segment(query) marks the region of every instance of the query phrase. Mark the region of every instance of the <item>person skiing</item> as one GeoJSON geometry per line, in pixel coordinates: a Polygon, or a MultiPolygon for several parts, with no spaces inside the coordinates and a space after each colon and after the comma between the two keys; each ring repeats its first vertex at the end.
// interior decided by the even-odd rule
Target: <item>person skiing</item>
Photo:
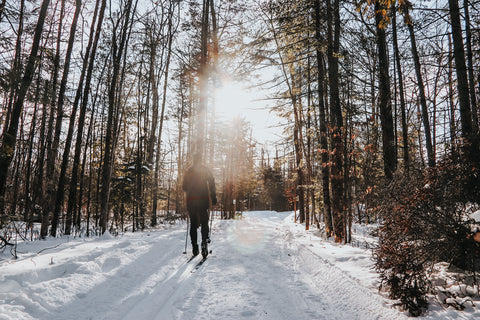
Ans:
{"type": "Polygon", "coordinates": [[[185,191],[186,195],[187,210],[190,218],[190,235],[192,246],[192,252],[194,256],[199,255],[199,248],[197,242],[197,230],[200,225],[201,227],[201,237],[202,235],[201,250],[202,255],[205,259],[208,255],[209,231],[209,214],[208,210],[210,205],[210,199],[213,206],[216,205],[217,201],[216,195],[215,182],[212,174],[209,169],[202,164],[201,154],[196,154],[193,160],[193,164],[186,172],[183,181],[183,190],[185,191]]]}

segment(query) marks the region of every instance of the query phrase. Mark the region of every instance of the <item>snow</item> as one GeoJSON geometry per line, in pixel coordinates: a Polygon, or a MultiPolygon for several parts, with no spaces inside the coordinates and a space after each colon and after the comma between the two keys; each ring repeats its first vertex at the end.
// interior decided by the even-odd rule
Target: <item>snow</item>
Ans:
{"type": "MultiPolygon", "coordinates": [[[[61,238],[19,243],[17,251],[18,259],[14,261],[7,249],[0,253],[0,319],[133,319],[335,319],[409,319],[405,312],[398,310],[384,292],[378,292],[378,277],[372,267],[371,245],[374,241],[370,234],[372,227],[354,227],[354,245],[334,244],[315,229],[306,232],[303,225],[293,223],[293,213],[249,212],[235,220],[213,220],[211,254],[199,270],[194,270],[200,256],[187,264],[189,255],[183,255],[186,227],[186,223],[168,224],[149,231],[88,238],[61,238]]],[[[426,315],[420,319],[467,319],[480,318],[480,311],[469,305],[464,312],[433,303],[426,315]]]]}
{"type": "Polygon", "coordinates": [[[471,218],[477,222],[480,223],[480,210],[475,211],[473,214],[472,212],[471,218]]]}

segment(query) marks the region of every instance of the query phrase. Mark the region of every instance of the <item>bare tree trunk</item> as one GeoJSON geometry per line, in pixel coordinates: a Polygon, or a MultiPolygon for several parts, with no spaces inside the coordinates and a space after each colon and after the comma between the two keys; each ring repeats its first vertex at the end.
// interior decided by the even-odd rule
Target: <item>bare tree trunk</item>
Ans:
{"type": "MultiPolygon", "coordinates": [[[[453,97],[454,96],[453,83],[453,66],[452,62],[454,57],[449,53],[448,62],[449,60],[448,67],[448,98],[450,118],[449,119],[449,123],[450,139],[452,156],[456,155],[457,148],[456,143],[456,133],[457,129],[456,128],[455,109],[455,105],[453,97]]],[[[452,43],[450,35],[449,38],[449,52],[452,52],[452,43]]]]}
{"type": "MultiPolygon", "coordinates": [[[[295,153],[296,159],[297,181],[297,191],[300,223],[305,222],[305,174],[303,166],[304,162],[303,154],[302,141],[302,123],[301,119],[302,107],[301,98],[294,93],[296,91],[292,91],[291,94],[292,103],[294,110],[294,130],[293,134],[295,153]]],[[[300,75],[295,74],[295,71],[291,63],[291,69],[292,87],[295,88],[295,87],[300,88],[300,80],[295,81],[295,78],[300,78],[300,75]]]]}
{"type": "Polygon", "coordinates": [[[418,127],[417,131],[418,137],[418,143],[420,156],[421,160],[422,168],[426,167],[425,166],[424,152],[423,149],[422,139],[421,124],[420,125],[421,119],[421,112],[420,107],[417,103],[416,108],[417,106],[417,115],[418,127]]]}
{"type": "Polygon", "coordinates": [[[405,22],[409,31],[411,43],[412,56],[414,61],[416,75],[417,81],[417,85],[419,89],[419,98],[421,107],[421,111],[425,134],[425,140],[427,152],[428,164],[429,167],[434,167],[436,162],[435,157],[432,141],[430,125],[427,102],[426,101],[425,89],[421,72],[421,68],[419,56],[417,49],[416,40],[413,23],[409,14],[408,7],[405,7],[405,22]]]}
{"type": "Polygon", "coordinates": [[[328,62],[329,85],[330,91],[330,105],[332,124],[332,160],[331,173],[332,195],[332,206],[333,228],[336,243],[345,241],[345,235],[344,231],[345,227],[343,196],[344,192],[343,187],[343,144],[344,134],[342,130],[343,126],[343,118],[339,92],[338,58],[340,38],[340,27],[339,0],[334,0],[332,5],[331,0],[327,0],[327,14],[328,18],[327,27],[327,34],[328,48],[327,46],[328,62]]]}
{"type": "MultiPolygon", "coordinates": [[[[20,4],[20,8],[18,22],[17,38],[16,39],[14,61],[13,59],[11,74],[10,79],[10,85],[11,87],[7,103],[4,126],[2,136],[6,133],[10,119],[13,105],[18,89],[18,84],[20,80],[21,72],[20,64],[22,47],[22,37],[24,29],[24,20],[25,0],[21,0],[20,4]]],[[[5,6],[5,0],[2,5],[5,6]]]]}
{"type": "Polygon", "coordinates": [[[401,114],[402,137],[403,143],[403,152],[404,168],[407,173],[410,167],[409,150],[408,129],[406,115],[406,108],[404,88],[404,82],[402,68],[401,60],[398,45],[397,33],[396,14],[396,8],[394,4],[392,6],[392,23],[393,41],[395,60],[396,64],[399,83],[400,106],[401,114]]]}
{"type": "Polygon", "coordinates": [[[25,197],[24,217],[24,221],[27,222],[27,228],[29,228],[31,224],[31,214],[32,198],[31,193],[30,186],[32,171],[32,161],[33,147],[35,134],[35,130],[37,119],[38,101],[41,101],[40,94],[40,85],[41,81],[40,74],[40,67],[38,75],[39,74],[37,82],[36,95],[35,93],[36,99],[34,105],[33,115],[31,124],[30,129],[28,141],[28,148],[26,162],[26,172],[24,180],[25,186],[24,199],[25,197]]]}
{"type": "Polygon", "coordinates": [[[186,82],[188,81],[188,77],[184,69],[183,65],[180,77],[179,94],[180,92],[180,107],[178,127],[178,141],[177,139],[178,151],[177,166],[178,170],[177,181],[176,204],[176,214],[182,213],[182,218],[186,218],[183,205],[183,192],[182,188],[184,156],[182,140],[184,139],[184,122],[186,97],[184,89],[190,87],[186,82]]]}
{"type": "MultiPolygon", "coordinates": [[[[88,149],[93,149],[92,143],[95,139],[93,129],[96,123],[95,118],[96,108],[96,104],[98,100],[98,96],[100,91],[101,82],[98,82],[95,91],[95,97],[92,103],[90,113],[90,120],[88,128],[87,136],[85,140],[85,144],[84,148],[82,164],[80,176],[81,178],[79,190],[78,202],[77,206],[78,210],[78,214],[73,220],[74,225],[79,229],[81,225],[81,211],[82,207],[83,191],[86,177],[85,176],[85,171],[87,163],[87,159],[88,149]]],[[[90,217],[90,207],[92,182],[91,182],[93,173],[92,172],[92,166],[90,166],[89,175],[88,179],[89,181],[88,195],[86,208],[87,212],[87,237],[88,235],[88,228],[90,217]]],[[[107,65],[105,64],[102,70],[100,78],[103,78],[107,65]]],[[[90,156],[90,162],[92,161],[91,158],[93,156],[90,156]]]]}
{"type": "Polygon", "coordinates": [[[6,0],[2,0],[0,4],[0,22],[2,21],[3,17],[3,13],[5,8],[6,2],[6,0]]]}
{"type": "MultiPolygon", "coordinates": [[[[86,224],[86,235],[88,238],[90,234],[90,230],[91,210],[92,212],[91,204],[93,191],[94,187],[92,182],[94,173],[93,166],[94,168],[93,161],[93,152],[90,153],[88,184],[88,191],[86,209],[87,210],[86,219],[87,223],[86,224]]],[[[92,141],[95,141],[95,132],[92,132],[92,141]]],[[[94,205],[97,206],[97,204],[94,205]]]]}
{"type": "Polygon", "coordinates": [[[152,113],[151,130],[149,136],[147,145],[146,158],[148,163],[151,164],[153,163],[155,143],[158,139],[157,138],[157,133],[159,105],[159,96],[158,92],[160,76],[161,76],[161,68],[158,68],[157,58],[158,46],[160,45],[159,38],[154,34],[154,30],[150,30],[151,34],[151,45],[150,49],[149,80],[149,91],[151,88],[152,96],[152,113]],[[155,70],[157,67],[159,70],[157,75],[155,74],[155,70]]]}
{"type": "Polygon", "coordinates": [[[204,155],[205,141],[205,136],[206,114],[208,96],[207,92],[208,76],[208,56],[209,18],[210,0],[203,0],[202,22],[201,35],[201,48],[199,72],[199,102],[196,120],[196,124],[197,132],[194,144],[196,148],[195,152],[200,155],[204,155]]]}
{"type": "MultiPolygon", "coordinates": [[[[103,11],[101,7],[96,34],[93,48],[88,46],[85,60],[82,69],[82,73],[73,105],[67,136],[65,143],[65,147],[62,159],[61,168],[55,200],[55,206],[52,220],[51,235],[55,237],[60,212],[63,205],[66,179],[66,175],[71,145],[73,138],[73,134],[76,115],[81,96],[81,92],[84,78],[86,79],[85,88],[85,92],[83,98],[83,104],[88,103],[88,92],[90,88],[91,74],[93,66],[89,66],[86,77],[84,77],[87,62],[90,57],[92,65],[99,36],[103,16],[104,8],[102,3],[103,11]]],[[[65,68],[60,90],[59,103],[59,107],[64,104],[63,94],[66,88],[66,81],[68,76],[71,53],[74,41],[78,16],[81,9],[81,0],[76,0],[76,8],[73,21],[71,26],[70,33],[69,44],[67,50],[67,59],[65,64],[65,68]]],[[[77,186],[78,164],[80,150],[74,152],[78,154],[77,165],[74,169],[74,175],[72,177],[76,186],[70,191],[76,193],[77,186]]],[[[65,233],[70,235],[72,220],[72,209],[71,207],[67,219],[65,233]]],[[[79,130],[77,133],[77,141],[78,135],[83,136],[83,125],[85,113],[84,111],[79,120],[79,130]],[[80,127],[80,120],[82,123],[80,127]]],[[[93,36],[93,24],[90,35],[93,36]]],[[[90,36],[89,45],[93,42],[90,36]]],[[[71,201],[75,201],[75,196],[71,201]]],[[[82,106],[82,109],[87,107],[82,106]]]]}
{"type": "Polygon", "coordinates": [[[472,119],[473,131],[478,140],[479,131],[478,112],[476,99],[475,88],[475,82],[473,62],[472,43],[472,35],[470,19],[469,8],[469,0],[463,0],[464,12],[465,27],[466,39],[466,50],[467,58],[468,76],[470,96],[470,100],[472,115],[472,119]]]}
{"type": "MultiPolygon", "coordinates": [[[[81,226],[81,217],[83,198],[84,186],[86,178],[85,174],[87,162],[87,155],[88,155],[87,151],[92,140],[92,131],[94,123],[94,119],[93,118],[95,113],[94,108],[92,108],[90,121],[86,139],[85,142],[84,150],[81,168],[80,176],[81,178],[79,188],[79,193],[77,207],[77,213],[74,217],[73,222],[74,226],[79,230],[81,226]]],[[[87,211],[89,211],[89,205],[86,206],[87,211]]],[[[90,171],[89,177],[92,175],[90,171]]],[[[90,188],[89,191],[90,193],[90,188]]]]}
{"type": "Polygon", "coordinates": [[[316,50],[316,54],[318,73],[317,85],[318,91],[319,115],[320,142],[322,173],[323,212],[323,216],[326,229],[326,233],[327,237],[331,237],[333,233],[330,192],[330,175],[328,163],[329,163],[329,155],[327,133],[326,117],[325,94],[324,90],[325,84],[325,76],[323,54],[320,48],[321,35],[320,32],[320,0],[315,0],[315,36],[317,41],[316,50]]]}
{"type": "MultiPolygon", "coordinates": [[[[47,184],[41,193],[42,199],[42,222],[40,234],[41,238],[44,238],[47,234],[48,227],[53,209],[56,189],[55,188],[55,169],[57,152],[60,141],[61,129],[63,118],[63,104],[58,104],[56,99],[57,95],[58,81],[60,66],[60,60],[63,29],[63,22],[65,14],[65,1],[62,0],[59,17],[59,23],[57,33],[56,46],[56,50],[53,62],[52,80],[50,91],[51,96],[50,107],[50,113],[46,141],[47,156],[46,167],[46,176],[45,176],[47,184]],[[56,119],[55,134],[52,139],[55,116],[56,113],[56,119]]],[[[63,95],[58,94],[58,100],[63,99],[63,95]]],[[[39,177],[42,182],[44,177],[39,177]]],[[[55,6],[55,11],[58,4],[58,1],[55,6]]]]}
{"type": "Polygon", "coordinates": [[[467,72],[465,60],[465,55],[460,18],[460,14],[458,4],[458,0],[449,0],[449,4],[454,52],[455,67],[457,75],[457,87],[459,100],[462,129],[463,147],[465,151],[466,160],[472,163],[480,163],[478,136],[473,132],[471,109],[469,95],[469,90],[467,76],[467,72]]]}
{"type": "MultiPolygon", "coordinates": [[[[32,199],[33,206],[36,206],[38,197],[42,197],[44,190],[44,172],[45,156],[47,147],[46,132],[48,110],[49,104],[44,102],[42,112],[41,126],[39,136],[39,154],[37,158],[36,167],[35,177],[34,181],[35,189],[33,190],[32,199]]],[[[41,218],[43,214],[43,211],[40,211],[41,216],[39,217],[41,218]]]]}
{"type": "Polygon", "coordinates": [[[310,197],[312,193],[310,192],[313,190],[312,185],[312,178],[313,174],[312,167],[312,145],[311,136],[313,132],[312,129],[312,122],[311,117],[312,111],[312,101],[311,78],[311,73],[310,50],[308,50],[307,55],[308,55],[307,62],[307,81],[308,85],[307,100],[307,125],[306,129],[307,143],[306,149],[304,146],[304,156],[306,160],[307,170],[306,185],[306,230],[309,230],[311,217],[315,215],[314,211],[310,212],[310,201],[314,202],[314,197],[310,197]]]}
{"type": "MultiPolygon", "coordinates": [[[[12,187],[10,192],[12,196],[11,204],[9,209],[11,217],[16,214],[18,202],[19,194],[20,183],[19,182],[22,169],[25,167],[25,156],[26,152],[23,144],[19,146],[18,152],[15,153],[15,157],[13,161],[12,180],[12,187]]],[[[23,125],[25,122],[25,115],[23,112],[22,116],[20,129],[19,136],[22,141],[26,140],[24,135],[24,131],[25,127],[23,125]]]]}
{"type": "MultiPolygon", "coordinates": [[[[9,77],[10,90],[9,91],[8,99],[6,103],[6,110],[2,135],[4,137],[8,129],[8,125],[11,117],[12,109],[14,102],[17,97],[18,89],[18,83],[20,82],[22,73],[21,66],[22,42],[22,37],[24,29],[24,19],[25,1],[21,0],[20,7],[19,18],[17,35],[15,47],[15,55],[13,60],[12,67],[9,77]]],[[[11,213],[15,215],[17,195],[17,190],[14,190],[13,194],[13,198],[12,205],[10,209],[11,213]]],[[[19,176],[18,171],[18,160],[14,171],[17,173],[11,176],[15,176],[15,182],[19,176]]],[[[1,211],[0,214],[0,227],[2,226],[2,222],[1,211]]],[[[17,183],[14,183],[14,189],[18,188],[17,183]]],[[[0,206],[1,204],[1,196],[0,198],[0,206]]],[[[3,206],[0,209],[2,211],[3,206]]]]}
{"type": "MultiPolygon", "coordinates": [[[[219,81],[217,70],[218,59],[219,51],[219,44],[217,22],[217,16],[216,16],[214,0],[210,0],[210,9],[212,30],[211,34],[213,47],[212,54],[210,69],[212,73],[214,85],[219,81]]],[[[216,119],[215,114],[215,102],[212,98],[211,109],[211,113],[210,118],[211,124],[209,129],[211,138],[209,141],[209,166],[213,167],[214,163],[215,153],[215,123],[216,119]]]]}
{"type": "MultiPolygon", "coordinates": [[[[96,31],[94,40],[91,48],[87,49],[87,53],[85,62],[89,60],[89,63],[86,75],[86,82],[84,88],[79,86],[77,92],[75,102],[79,102],[78,98],[82,97],[82,103],[78,120],[77,132],[74,155],[70,184],[65,226],[65,234],[69,235],[71,232],[72,223],[74,223],[73,217],[76,210],[75,205],[77,201],[78,172],[80,165],[80,159],[82,146],[82,142],[84,138],[83,133],[84,129],[87,106],[88,105],[91,80],[96,57],[96,51],[100,33],[96,31]],[[83,88],[83,95],[80,94],[83,88]]],[[[81,4],[81,0],[76,0],[76,9],[74,17],[75,25],[80,11],[81,4]]],[[[96,30],[101,30],[101,25],[100,18],[103,22],[103,16],[101,12],[96,30]]],[[[64,190],[64,186],[60,187],[59,184],[58,192],[63,194],[64,190]]],[[[93,36],[93,27],[91,31],[91,36],[93,36]]],[[[63,201],[63,196],[59,200],[63,201]]],[[[62,169],[64,169],[62,161],[62,169]]],[[[72,32],[73,30],[73,23],[72,25],[72,32]]]]}
{"type": "Polygon", "coordinates": [[[116,102],[116,96],[118,81],[124,50],[126,49],[128,33],[130,21],[130,17],[132,6],[132,0],[128,0],[126,6],[126,10],[121,33],[120,44],[117,43],[116,35],[113,33],[113,50],[112,54],[113,68],[113,72],[110,81],[110,86],[108,92],[108,112],[106,130],[104,154],[103,160],[102,175],[101,204],[100,221],[101,233],[103,234],[107,229],[109,214],[110,185],[113,166],[112,159],[113,159],[114,133],[114,113],[116,102]]]}
{"type": "Polygon", "coordinates": [[[4,214],[5,199],[6,183],[10,164],[13,158],[16,145],[16,140],[19,121],[23,108],[24,101],[32,81],[35,70],[35,64],[47,10],[50,0],[43,0],[39,13],[39,17],[35,29],[32,47],[25,70],[24,75],[21,81],[17,98],[13,106],[11,119],[8,125],[8,129],[3,137],[2,145],[0,147],[0,225],[3,225],[2,217],[4,214]]]}
{"type": "Polygon", "coordinates": [[[160,155],[161,143],[166,104],[169,73],[170,62],[171,58],[172,46],[174,34],[176,30],[173,29],[173,24],[174,6],[173,1],[170,1],[169,11],[168,32],[168,46],[165,69],[163,89],[162,104],[161,108],[160,123],[159,131],[157,141],[157,147],[154,179],[153,194],[152,219],[152,226],[156,225],[156,216],[158,197],[159,174],[160,168],[160,155]]]}
{"type": "Polygon", "coordinates": [[[382,14],[382,10],[385,10],[385,5],[378,0],[375,1],[376,36],[377,48],[378,52],[379,74],[379,100],[380,116],[382,131],[384,169],[387,180],[391,180],[396,169],[397,162],[396,157],[394,135],[393,119],[392,114],[391,95],[388,58],[387,54],[386,37],[383,25],[384,23],[382,14]]]}

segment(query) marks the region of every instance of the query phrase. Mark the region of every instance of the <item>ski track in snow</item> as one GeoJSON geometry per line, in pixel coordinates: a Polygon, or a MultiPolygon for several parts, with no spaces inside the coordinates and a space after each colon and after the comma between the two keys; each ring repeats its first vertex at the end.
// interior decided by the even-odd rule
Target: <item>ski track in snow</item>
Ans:
{"type": "MultiPolygon", "coordinates": [[[[292,215],[288,213],[254,212],[245,214],[242,220],[214,220],[211,248],[213,252],[202,266],[194,270],[201,256],[187,263],[190,254],[182,255],[185,238],[185,224],[167,226],[162,230],[126,234],[117,238],[108,237],[70,240],[57,247],[38,254],[23,254],[19,260],[0,260],[0,319],[34,319],[57,320],[80,319],[158,319],[351,319],[408,319],[405,314],[392,307],[390,302],[377,291],[376,275],[370,268],[372,264],[368,250],[333,244],[310,232],[304,232],[303,226],[292,224],[292,215]]],[[[49,240],[36,242],[37,246],[49,247],[49,240]]]]}

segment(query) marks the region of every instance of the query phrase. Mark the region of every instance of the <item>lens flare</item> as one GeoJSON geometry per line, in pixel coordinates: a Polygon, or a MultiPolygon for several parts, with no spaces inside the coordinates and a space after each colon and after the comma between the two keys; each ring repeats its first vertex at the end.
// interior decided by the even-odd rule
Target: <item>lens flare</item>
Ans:
{"type": "Polygon", "coordinates": [[[228,238],[228,242],[234,249],[243,254],[251,254],[263,250],[265,243],[265,233],[261,227],[260,229],[261,224],[256,223],[256,219],[250,219],[248,220],[241,220],[237,221],[229,227],[228,238]]]}

